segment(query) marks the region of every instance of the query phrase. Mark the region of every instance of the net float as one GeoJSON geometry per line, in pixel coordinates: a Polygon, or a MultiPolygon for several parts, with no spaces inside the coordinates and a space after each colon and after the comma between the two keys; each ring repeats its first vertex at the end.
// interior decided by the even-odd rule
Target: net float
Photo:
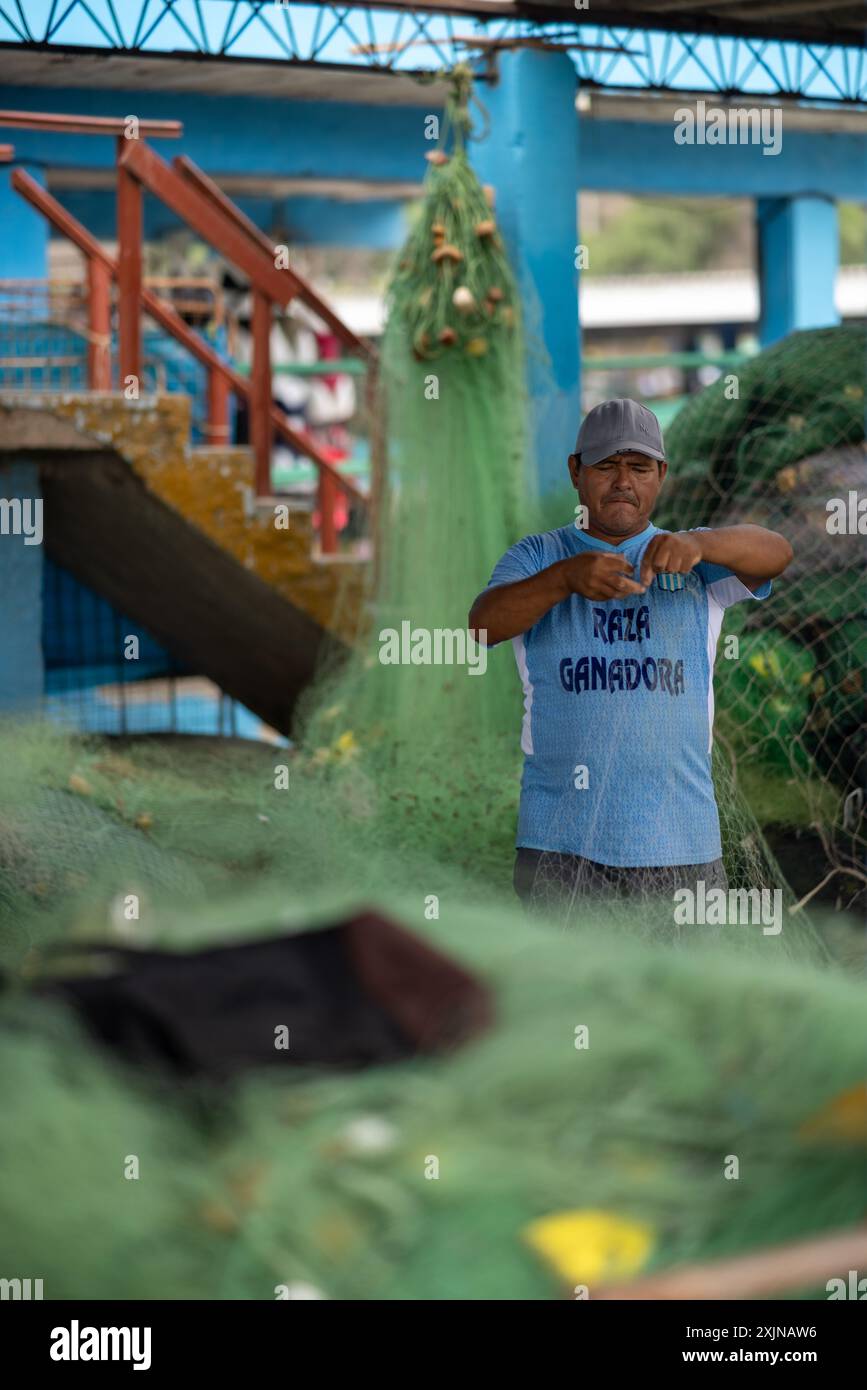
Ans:
{"type": "Polygon", "coordinates": [[[438,262],[448,259],[456,263],[462,262],[464,258],[462,252],[456,247],[449,243],[436,247],[431,256],[431,261],[438,262]]]}
{"type": "Polygon", "coordinates": [[[476,306],[476,301],[470,289],[465,286],[458,286],[455,290],[452,296],[452,303],[461,313],[470,313],[476,306]]]}

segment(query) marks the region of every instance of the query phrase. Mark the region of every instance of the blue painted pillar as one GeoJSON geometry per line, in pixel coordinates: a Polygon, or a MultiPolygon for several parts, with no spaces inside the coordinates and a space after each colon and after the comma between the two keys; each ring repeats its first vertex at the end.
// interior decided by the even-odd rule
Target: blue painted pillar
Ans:
{"type": "MultiPolygon", "coordinates": [[[[47,279],[49,229],[47,221],[11,188],[11,167],[0,165],[0,268],[0,279],[47,279]]],[[[41,171],[35,167],[27,170],[36,181],[44,182],[41,171]]]]}
{"type": "Polygon", "coordinates": [[[0,465],[0,713],[33,713],[40,703],[44,687],[44,667],[42,645],[42,501],[37,465],[16,461],[0,465]]]}
{"type": "Polygon", "coordinates": [[[576,267],[578,166],[578,119],[575,107],[577,84],[574,66],[565,54],[527,50],[501,53],[497,61],[499,80],[495,86],[479,84],[478,96],[490,114],[489,138],[470,147],[479,177],[496,188],[495,213],[520,285],[527,342],[527,381],[531,399],[532,432],[540,494],[569,484],[566,460],[574,445],[580,417],[580,334],[576,267]]]}
{"type": "Polygon", "coordinates": [[[757,205],[760,318],[759,336],[762,346],[768,346],[793,331],[834,325],[840,321],[833,298],[839,261],[839,234],[836,203],[828,198],[808,194],[789,197],[758,199],[757,205]]]}

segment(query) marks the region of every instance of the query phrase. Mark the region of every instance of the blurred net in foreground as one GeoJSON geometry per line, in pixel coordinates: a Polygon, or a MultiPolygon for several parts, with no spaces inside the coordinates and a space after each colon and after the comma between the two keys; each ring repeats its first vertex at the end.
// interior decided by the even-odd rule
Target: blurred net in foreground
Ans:
{"type": "MultiPolygon", "coordinates": [[[[543,929],[503,900],[470,907],[456,874],[406,864],[381,852],[372,872],[381,906],[482,977],[496,993],[498,1024],[486,1038],[451,1055],[341,1076],[242,1077],[229,1093],[166,1085],[111,1065],[61,1012],[7,990],[0,998],[3,1043],[0,1220],[7,1271],[39,1270],[48,1298],[274,1299],[277,1285],[304,1285],[329,1299],[556,1298],[627,1276],[613,1249],[624,1229],[642,1232],[642,1252],[629,1275],[667,1269],[682,1261],[729,1254],[861,1221],[864,1201],[863,1112],[839,1099],[862,1088],[867,1030],[861,984],[835,969],[787,958],[780,941],[752,934],[713,949],[696,936],[684,947],[634,940],[634,921],[617,928],[585,918],[569,934],[543,929]],[[553,1271],[527,1242],[532,1222],[568,1215],[577,1229],[553,1271]],[[440,894],[436,922],[423,911],[427,887],[440,894]],[[142,1181],[123,1181],[131,1154],[138,1162],[142,1181]]],[[[84,874],[97,855],[132,864],[145,907],[140,923],[125,923],[123,940],[187,947],[224,940],[251,940],[328,920],[342,892],[355,895],[371,843],[356,839],[347,810],[309,795],[278,812],[263,768],[233,766],[218,778],[177,757],[159,768],[95,748],[87,755],[58,739],[50,756],[75,758],[100,802],[111,787],[126,811],[105,807],[64,821],[67,864],[78,862],[79,878],[42,885],[43,928],[70,915],[77,934],[112,936],[84,874]],[[305,890],[304,863],[319,867],[325,830],[345,854],[332,860],[328,890],[305,890]],[[154,809],[148,830],[123,825],[137,797],[154,809]],[[180,871],[212,889],[199,901],[180,871]],[[219,815],[226,840],[213,835],[219,815]]],[[[17,830],[30,846],[62,833],[55,814],[68,789],[17,830]]]]}
{"type": "Polygon", "coordinates": [[[3,1039],[0,1222],[7,1271],[40,1270],[46,1297],[273,1299],[278,1285],[309,1286],[326,1299],[561,1298],[575,1281],[591,1288],[628,1276],[610,1248],[625,1228],[642,1232],[642,1255],[629,1273],[644,1274],[858,1222],[864,1204],[863,1085],[867,1028],[862,982],[818,961],[809,939],[746,930],[712,943],[700,929],[676,943],[637,940],[645,928],[635,913],[615,923],[587,911],[567,934],[528,921],[506,891],[383,837],[383,821],[359,818],[348,781],[334,785],[301,773],[301,757],[251,744],[82,741],[45,727],[0,731],[0,939],[6,988],[0,994],[0,1033],[3,1039]],[[112,1065],[61,1011],[27,997],[27,985],[50,964],[49,942],[94,940],[178,950],[268,937],[331,922],[345,906],[370,900],[477,974],[496,994],[497,1024],[487,1036],[453,1054],[347,1075],[242,1076],[230,1092],[167,1084],[112,1065]],[[528,1239],[535,1221],[569,1216],[574,1231],[556,1269],[548,1268],[528,1239]],[[139,896],[141,915],[130,921],[116,908],[130,892],[139,896]],[[275,763],[287,758],[290,787],[275,789],[275,763]],[[140,1163],[141,1182],[123,1180],[130,1154],[140,1163]]]}

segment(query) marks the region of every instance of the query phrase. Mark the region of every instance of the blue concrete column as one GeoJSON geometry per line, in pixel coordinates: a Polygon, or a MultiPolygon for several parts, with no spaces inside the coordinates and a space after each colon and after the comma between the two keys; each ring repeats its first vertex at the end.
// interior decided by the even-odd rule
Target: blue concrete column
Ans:
{"type": "Polygon", "coordinates": [[[574,446],[580,415],[580,338],[577,266],[578,117],[575,107],[577,84],[574,66],[565,54],[527,50],[501,53],[497,61],[499,80],[495,86],[479,84],[478,95],[491,116],[489,138],[470,147],[479,179],[494,186],[496,216],[519,281],[527,341],[527,381],[531,399],[532,427],[539,491],[543,493],[568,484],[566,459],[574,446]]]}
{"type": "Polygon", "coordinates": [[[44,690],[44,669],[42,643],[42,573],[43,569],[42,500],[37,466],[27,462],[0,463],[0,713],[34,713],[38,707],[44,690]]]}
{"type": "Polygon", "coordinates": [[[835,284],[839,261],[839,234],[836,203],[829,198],[809,195],[762,199],[757,200],[757,217],[760,300],[760,339],[762,346],[768,346],[793,331],[834,325],[839,322],[834,296],[835,284]]]}
{"type": "MultiPolygon", "coordinates": [[[[10,183],[11,171],[10,166],[0,166],[0,279],[45,279],[48,274],[48,253],[49,229],[47,221],[13,190],[10,183]]],[[[37,181],[45,182],[38,168],[28,168],[27,172],[37,181]]]]}

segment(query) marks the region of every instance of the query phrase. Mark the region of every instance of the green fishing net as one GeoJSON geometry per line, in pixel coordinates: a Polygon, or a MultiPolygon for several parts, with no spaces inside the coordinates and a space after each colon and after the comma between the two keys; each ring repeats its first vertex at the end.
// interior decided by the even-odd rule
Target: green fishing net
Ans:
{"type": "MultiPolygon", "coordinates": [[[[247,1079],[219,1098],[131,1074],[101,1058],[62,1013],[7,992],[0,1008],[3,1041],[0,1217],[4,1269],[43,1278],[46,1298],[275,1298],[278,1289],[330,1298],[547,1298],[567,1295],[564,1278],[527,1245],[527,1225],[554,1213],[575,1212],[650,1232],[643,1272],[856,1222],[863,1211],[864,1136],[815,1126],[823,1108],[861,1083],[867,1038],[862,983],[808,959],[788,960],[779,940],[746,931],[737,946],[689,941],[688,947],[638,940],[628,920],[615,930],[584,921],[566,934],[531,923],[504,898],[469,907],[459,875],[442,870],[435,920],[426,912],[428,878],[398,889],[380,883],[377,904],[478,973],[495,993],[498,1021],[488,1036],[454,1054],[343,1077],[294,1076],[290,1082],[247,1079]]],[[[302,878],[248,862],[246,874],[173,844],[173,858],[197,863],[202,897],[160,897],[158,877],[136,930],[140,943],[178,948],[265,935],[324,920],[351,894],[357,858],[350,817],[333,806],[333,837],[346,836],[346,866],[334,865],[330,886],[301,891],[302,878]]],[[[155,854],[171,803],[158,790],[196,785],[179,758],[102,775],[147,786],[155,854]]],[[[41,899],[39,911],[54,926],[118,940],[100,893],[80,885],[76,902],[41,899]]],[[[320,824],[297,824],[297,805],[270,812],[298,853],[314,850],[320,824]]],[[[239,815],[255,817],[262,772],[251,749],[246,775],[235,768],[239,815]]],[[[607,1265],[590,1237],[576,1250],[574,1279],[598,1287],[607,1265]]],[[[33,967],[32,949],[16,979],[25,984],[33,967]]],[[[148,869],[138,866],[137,886],[149,887],[148,869]]],[[[95,776],[86,754],[77,777],[95,776]]]]}
{"type": "Polygon", "coordinates": [[[379,566],[355,654],[330,682],[327,673],[303,704],[298,723],[303,765],[314,778],[331,773],[336,797],[352,796],[362,816],[376,819],[396,845],[413,844],[448,862],[506,872],[520,757],[517,741],[521,702],[510,648],[484,650],[467,638],[467,613],[495,561],[526,528],[529,493],[522,329],[516,287],[489,204],[468,160],[466,142],[470,126],[468,74],[458,75],[437,150],[431,153],[421,214],[400,256],[388,296],[388,320],[382,351],[383,405],[390,448],[378,522],[379,566]]]}
{"type": "Polygon", "coordinates": [[[867,690],[867,571],[863,538],[852,503],[863,491],[867,454],[865,443],[865,385],[867,381],[867,327],[851,323],[840,327],[794,333],[687,402],[666,433],[672,473],[663,492],[659,524],[675,527],[753,522],[781,532],[793,543],[794,559],[770,603],[739,610],[727,630],[741,639],[734,656],[717,660],[718,729],[733,763],[745,769],[784,770],[806,808],[806,818],[820,836],[843,905],[864,906],[867,863],[867,690]]]}

